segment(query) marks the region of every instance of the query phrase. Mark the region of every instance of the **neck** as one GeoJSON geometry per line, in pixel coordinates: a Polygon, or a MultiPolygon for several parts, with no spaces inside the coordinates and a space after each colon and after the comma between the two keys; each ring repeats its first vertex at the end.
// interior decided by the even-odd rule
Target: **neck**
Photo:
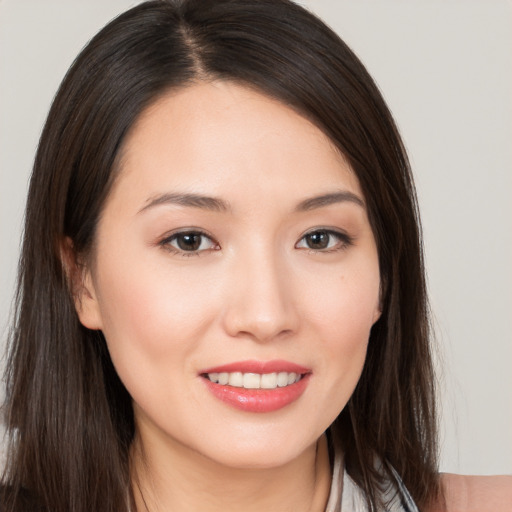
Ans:
{"type": "Polygon", "coordinates": [[[171,510],[186,512],[200,510],[204,512],[240,512],[264,511],[324,512],[330,489],[330,469],[326,440],[324,435],[317,443],[309,447],[295,459],[282,466],[262,469],[245,469],[225,467],[197,453],[180,446],[167,450],[152,450],[151,446],[137,438],[132,449],[132,476],[135,502],[138,512],[165,512],[171,510]]]}

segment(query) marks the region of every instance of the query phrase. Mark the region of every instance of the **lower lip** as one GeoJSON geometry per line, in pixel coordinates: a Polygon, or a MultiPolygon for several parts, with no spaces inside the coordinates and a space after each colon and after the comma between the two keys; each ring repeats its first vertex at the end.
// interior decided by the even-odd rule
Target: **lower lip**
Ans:
{"type": "Polygon", "coordinates": [[[274,389],[247,389],[243,388],[217,384],[204,377],[203,378],[208,389],[215,397],[228,404],[242,411],[262,413],[276,411],[283,408],[297,400],[303,393],[308,385],[310,374],[306,374],[298,382],[284,387],[278,387],[274,389]]]}

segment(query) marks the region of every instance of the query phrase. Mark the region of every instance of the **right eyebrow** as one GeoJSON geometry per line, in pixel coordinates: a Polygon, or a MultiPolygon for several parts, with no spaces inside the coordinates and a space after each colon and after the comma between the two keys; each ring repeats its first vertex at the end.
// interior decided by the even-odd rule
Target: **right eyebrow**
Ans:
{"type": "Polygon", "coordinates": [[[211,211],[224,212],[230,210],[230,205],[225,201],[221,199],[213,197],[190,193],[165,193],[149,198],[145,204],[137,213],[141,213],[149,209],[160,205],[164,205],[168,204],[202,209],[211,211]]]}

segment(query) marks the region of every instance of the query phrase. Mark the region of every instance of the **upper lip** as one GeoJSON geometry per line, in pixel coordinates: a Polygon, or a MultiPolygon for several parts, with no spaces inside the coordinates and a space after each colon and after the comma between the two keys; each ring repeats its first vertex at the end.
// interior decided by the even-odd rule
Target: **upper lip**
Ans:
{"type": "Polygon", "coordinates": [[[260,361],[254,360],[248,360],[224,364],[219,366],[211,367],[201,371],[200,374],[216,373],[220,373],[224,372],[229,373],[235,372],[250,373],[265,374],[283,372],[303,374],[311,372],[311,369],[289,361],[281,360],[260,361]]]}

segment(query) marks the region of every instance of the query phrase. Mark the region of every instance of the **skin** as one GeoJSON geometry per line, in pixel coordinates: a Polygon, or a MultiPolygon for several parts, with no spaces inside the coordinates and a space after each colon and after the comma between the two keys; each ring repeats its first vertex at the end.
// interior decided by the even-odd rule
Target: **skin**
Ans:
{"type": "Polygon", "coordinates": [[[133,398],[137,433],[132,456],[138,510],[256,510],[323,510],[329,493],[330,471],[323,434],[346,404],[360,376],[364,362],[370,329],[380,315],[378,255],[358,180],[342,156],[320,130],[287,106],[249,89],[227,82],[199,83],[164,96],[145,111],[129,133],[122,150],[119,175],[106,202],[98,227],[91,262],[83,275],[82,292],[76,305],[81,321],[87,328],[103,330],[115,368],[133,398]],[[202,369],[243,360],[265,361],[281,359],[308,367],[310,374],[306,389],[296,401],[274,412],[259,413],[242,411],[217,399],[206,387],[202,369]],[[204,231],[197,251],[180,250],[177,232],[204,231]],[[176,194],[192,194],[216,198],[223,204],[191,204],[187,198],[176,201],[176,194]],[[328,245],[311,247],[311,232],[320,233],[328,245]],[[338,194],[334,200],[307,203],[303,201],[328,194],[338,194]]]}
{"type": "Polygon", "coordinates": [[[512,476],[508,475],[481,476],[463,475],[446,473],[441,475],[441,482],[445,498],[444,502],[437,503],[430,508],[428,512],[512,512],[512,476]]]}

